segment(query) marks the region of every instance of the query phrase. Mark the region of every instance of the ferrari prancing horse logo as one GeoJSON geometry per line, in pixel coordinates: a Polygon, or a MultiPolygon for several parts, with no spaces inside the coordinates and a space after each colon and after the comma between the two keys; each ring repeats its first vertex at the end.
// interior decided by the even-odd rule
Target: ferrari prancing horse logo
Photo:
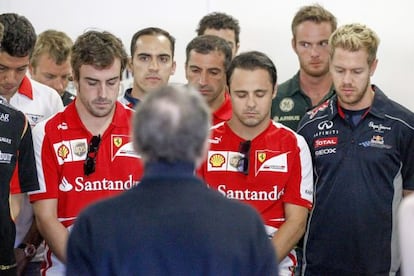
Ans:
{"type": "Polygon", "coordinates": [[[116,147],[120,147],[122,144],[122,138],[120,137],[114,137],[113,140],[114,144],[116,147]]]}
{"type": "Polygon", "coordinates": [[[258,159],[260,162],[264,162],[266,159],[266,153],[262,152],[260,153],[258,153],[258,159]]]}

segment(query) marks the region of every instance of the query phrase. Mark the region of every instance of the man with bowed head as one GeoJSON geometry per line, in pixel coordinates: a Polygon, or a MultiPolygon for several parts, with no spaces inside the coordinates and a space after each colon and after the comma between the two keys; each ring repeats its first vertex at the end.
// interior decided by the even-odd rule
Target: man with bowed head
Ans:
{"type": "Polygon", "coordinates": [[[231,119],[213,126],[207,159],[198,171],[201,177],[207,182],[209,186],[216,189],[226,197],[236,199],[253,206],[261,215],[269,237],[277,253],[279,264],[279,275],[288,276],[293,275],[297,262],[294,248],[305,231],[306,222],[308,211],[312,206],[313,179],[311,158],[308,147],[304,139],[292,130],[278,123],[273,122],[270,117],[270,109],[272,100],[276,93],[277,74],[275,65],[268,56],[261,52],[254,51],[238,54],[232,61],[227,72],[227,79],[231,101],[233,106],[231,119]]]}
{"type": "Polygon", "coordinates": [[[71,62],[73,70],[74,84],[77,90],[77,98],[63,111],[37,125],[33,131],[40,190],[30,196],[39,230],[48,245],[42,273],[61,276],[65,271],[67,239],[79,212],[94,201],[116,195],[137,184],[141,177],[142,167],[140,159],[133,150],[130,139],[132,115],[133,111],[117,101],[121,77],[127,63],[127,55],[120,39],[108,32],[88,31],[77,38],[72,49],[71,62]]]}
{"type": "Polygon", "coordinates": [[[311,150],[316,178],[315,200],[305,237],[303,270],[305,275],[399,275],[401,262],[398,242],[399,238],[396,224],[397,211],[403,197],[414,191],[414,158],[412,152],[414,145],[414,114],[406,108],[390,99],[375,85],[371,84],[371,77],[375,72],[378,63],[377,54],[379,39],[375,33],[365,25],[355,23],[342,26],[335,31],[329,39],[330,55],[330,70],[335,88],[336,95],[317,108],[307,113],[299,125],[298,132],[305,137],[311,150]]]}
{"type": "Polygon", "coordinates": [[[138,107],[133,121],[134,147],[141,156],[145,165],[145,173],[139,185],[117,197],[100,202],[84,211],[79,217],[69,238],[68,251],[68,275],[234,275],[278,275],[276,257],[266,234],[259,215],[250,207],[239,202],[231,201],[211,189],[194,174],[194,170],[203,160],[207,150],[210,124],[210,111],[201,95],[190,87],[167,86],[149,94],[138,107]]]}

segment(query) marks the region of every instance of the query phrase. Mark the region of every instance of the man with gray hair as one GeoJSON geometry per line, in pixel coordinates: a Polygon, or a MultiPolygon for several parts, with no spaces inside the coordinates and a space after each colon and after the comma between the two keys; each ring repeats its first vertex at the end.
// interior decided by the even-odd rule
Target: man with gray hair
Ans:
{"type": "Polygon", "coordinates": [[[68,275],[130,275],[134,274],[151,275],[278,275],[275,254],[265,232],[259,215],[249,206],[225,198],[217,192],[208,188],[206,184],[194,175],[194,170],[202,161],[207,152],[210,123],[210,111],[200,93],[189,87],[166,86],[147,95],[144,100],[138,107],[133,124],[134,148],[141,155],[145,166],[144,175],[139,185],[117,197],[102,202],[90,207],[80,215],[69,238],[67,271],[68,275]]]}

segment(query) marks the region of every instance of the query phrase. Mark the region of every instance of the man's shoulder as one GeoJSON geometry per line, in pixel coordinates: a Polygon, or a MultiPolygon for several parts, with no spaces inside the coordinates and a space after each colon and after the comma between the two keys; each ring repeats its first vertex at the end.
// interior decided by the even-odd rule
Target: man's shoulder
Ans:
{"type": "Polygon", "coordinates": [[[299,123],[298,127],[297,132],[299,132],[306,126],[308,126],[318,122],[321,120],[326,120],[332,116],[337,110],[336,106],[336,102],[334,98],[330,98],[318,106],[307,112],[305,114],[299,123]]]}
{"type": "Polygon", "coordinates": [[[290,96],[299,90],[299,84],[295,75],[291,78],[278,85],[277,94],[276,98],[283,98],[287,96],[290,96]]]}
{"type": "Polygon", "coordinates": [[[10,124],[10,125],[14,125],[17,121],[25,121],[25,117],[24,113],[7,103],[7,101],[3,100],[0,96],[0,122],[10,124]]]}

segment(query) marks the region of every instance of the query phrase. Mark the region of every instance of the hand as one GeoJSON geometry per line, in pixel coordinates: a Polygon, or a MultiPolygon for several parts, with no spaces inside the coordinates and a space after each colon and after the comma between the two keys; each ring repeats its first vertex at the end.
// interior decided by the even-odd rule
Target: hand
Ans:
{"type": "Polygon", "coordinates": [[[26,267],[30,260],[30,258],[26,257],[24,250],[25,249],[15,248],[14,247],[14,252],[17,265],[17,276],[19,276],[23,275],[23,274],[26,269],[26,267]]]}

